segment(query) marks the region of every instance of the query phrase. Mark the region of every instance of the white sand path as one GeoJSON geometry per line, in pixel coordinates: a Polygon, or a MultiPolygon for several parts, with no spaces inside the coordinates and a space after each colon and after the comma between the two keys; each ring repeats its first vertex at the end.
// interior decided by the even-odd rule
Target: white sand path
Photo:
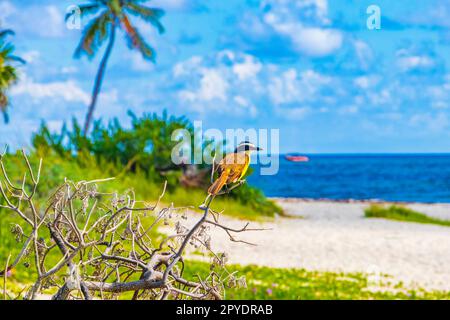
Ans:
{"type": "MultiPolygon", "coordinates": [[[[256,247],[230,242],[226,234],[217,228],[212,229],[213,238],[212,245],[215,250],[224,251],[229,254],[231,263],[254,264],[275,267],[287,267],[304,268],[310,270],[356,272],[370,273],[375,272],[392,275],[395,281],[402,281],[408,286],[418,286],[429,289],[450,290],[450,227],[364,218],[363,210],[368,203],[342,203],[321,201],[317,202],[304,201],[296,199],[277,199],[278,202],[289,214],[303,218],[277,218],[274,222],[262,223],[251,223],[255,227],[273,228],[272,230],[253,232],[238,235],[240,238],[258,244],[256,247]]],[[[438,204],[431,205],[419,204],[409,204],[412,209],[441,218],[450,219],[450,205],[438,204]]],[[[221,221],[236,227],[244,225],[242,221],[221,216],[221,221]]]]}

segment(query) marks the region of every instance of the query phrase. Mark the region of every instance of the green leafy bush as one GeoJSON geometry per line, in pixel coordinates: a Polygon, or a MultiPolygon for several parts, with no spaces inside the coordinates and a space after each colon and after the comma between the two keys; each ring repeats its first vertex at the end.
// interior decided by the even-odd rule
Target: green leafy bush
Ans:
{"type": "Polygon", "coordinates": [[[46,155],[51,150],[65,158],[75,158],[82,164],[89,164],[93,157],[97,163],[113,163],[119,168],[124,168],[128,171],[135,172],[141,171],[153,178],[160,178],[162,172],[179,169],[171,160],[171,151],[178,142],[171,139],[172,132],[178,129],[187,129],[193,136],[193,128],[185,117],[169,117],[165,111],[161,117],[156,114],[147,114],[140,118],[130,112],[131,122],[131,128],[127,129],[122,126],[117,118],[109,122],[106,126],[100,121],[95,122],[94,127],[89,136],[84,136],[81,127],[74,118],[71,131],[64,124],[61,133],[51,133],[45,124],[41,125],[40,131],[33,136],[33,145],[38,152],[46,155]]]}
{"type": "MultiPolygon", "coordinates": [[[[74,118],[71,130],[65,124],[60,133],[51,132],[44,122],[39,131],[33,135],[32,142],[38,156],[46,157],[53,153],[68,161],[75,161],[82,167],[89,168],[94,163],[102,168],[106,168],[115,176],[131,173],[144,176],[155,183],[161,183],[168,180],[168,189],[172,192],[181,187],[180,179],[186,166],[174,164],[171,159],[172,149],[180,142],[172,140],[172,133],[178,129],[186,129],[193,138],[191,142],[191,149],[195,151],[196,146],[194,142],[195,134],[193,126],[187,118],[170,116],[165,112],[160,116],[155,113],[151,114],[145,114],[141,118],[130,112],[131,126],[127,128],[123,127],[117,118],[104,125],[102,121],[96,121],[92,131],[88,136],[84,136],[82,128],[74,118]]],[[[272,216],[276,213],[282,213],[282,209],[266,198],[260,190],[244,184],[230,193],[230,197],[250,207],[262,215],[272,216]]],[[[205,174],[200,187],[205,190],[209,183],[209,174],[205,174]]],[[[216,142],[207,139],[202,139],[202,150],[216,142]]],[[[198,170],[210,170],[206,164],[196,165],[198,170]]]]}

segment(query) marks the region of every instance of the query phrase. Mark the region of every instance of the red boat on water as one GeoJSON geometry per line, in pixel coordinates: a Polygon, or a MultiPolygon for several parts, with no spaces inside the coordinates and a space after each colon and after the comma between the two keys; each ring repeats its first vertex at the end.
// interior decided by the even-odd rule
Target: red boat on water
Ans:
{"type": "Polygon", "coordinates": [[[297,162],[308,162],[309,160],[310,159],[306,156],[296,155],[286,155],[285,157],[288,161],[297,162]]]}

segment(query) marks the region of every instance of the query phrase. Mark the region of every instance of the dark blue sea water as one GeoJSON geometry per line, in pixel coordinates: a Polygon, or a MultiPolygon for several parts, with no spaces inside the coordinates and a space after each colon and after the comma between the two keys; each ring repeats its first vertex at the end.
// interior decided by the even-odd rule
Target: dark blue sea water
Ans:
{"type": "Polygon", "coordinates": [[[278,197],[297,197],[302,198],[347,200],[345,199],[398,201],[413,202],[450,202],[450,154],[416,155],[308,155],[311,161],[296,163],[285,160],[284,156],[280,156],[280,166],[278,174],[273,176],[263,176],[259,174],[259,165],[253,165],[254,173],[247,179],[249,183],[262,189],[267,196],[278,197]]]}

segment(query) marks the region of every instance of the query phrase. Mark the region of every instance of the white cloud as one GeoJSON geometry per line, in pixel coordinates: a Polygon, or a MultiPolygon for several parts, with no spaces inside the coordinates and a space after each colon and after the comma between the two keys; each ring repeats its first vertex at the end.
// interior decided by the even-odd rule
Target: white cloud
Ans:
{"type": "Polygon", "coordinates": [[[444,113],[439,113],[435,115],[428,113],[421,113],[413,115],[410,119],[410,124],[413,126],[421,127],[422,129],[426,129],[433,132],[439,132],[447,128],[449,124],[448,116],[444,113]]]}
{"type": "Polygon", "coordinates": [[[270,7],[279,14],[287,15],[298,14],[303,18],[303,20],[311,21],[325,25],[330,23],[328,16],[328,0],[294,0],[296,1],[288,0],[263,0],[260,7],[264,9],[265,8],[270,7]]]}
{"type": "Polygon", "coordinates": [[[261,72],[263,68],[262,64],[258,59],[253,56],[228,50],[223,50],[210,57],[193,56],[187,60],[178,63],[172,68],[172,73],[175,78],[185,79],[184,83],[187,88],[180,91],[178,96],[184,101],[206,101],[219,100],[224,102],[229,100],[229,91],[235,88],[234,83],[245,80],[245,83],[251,83],[253,89],[257,90],[258,86],[255,82],[257,74],[261,72]]]}
{"type": "Polygon", "coordinates": [[[372,50],[368,44],[363,41],[359,40],[355,40],[353,44],[356,52],[356,56],[358,60],[359,64],[363,70],[365,70],[369,68],[373,60],[373,54],[372,50]]]}
{"type": "Polygon", "coordinates": [[[40,52],[36,50],[30,50],[32,51],[28,51],[22,54],[21,56],[26,62],[26,63],[30,64],[36,62],[40,57],[40,52]]]}
{"type": "Polygon", "coordinates": [[[187,60],[178,63],[174,66],[173,71],[173,75],[176,77],[185,76],[183,75],[188,75],[197,71],[200,67],[204,59],[200,56],[193,56],[187,60]]]}
{"type": "Polygon", "coordinates": [[[15,6],[14,7],[10,1],[3,1],[1,2],[0,3],[0,11],[2,15],[2,23],[4,23],[7,27],[9,24],[9,19],[12,15],[17,13],[17,10],[15,6]]]}
{"type": "Polygon", "coordinates": [[[81,89],[74,81],[70,80],[57,82],[39,83],[23,74],[19,83],[11,89],[11,95],[16,96],[23,95],[27,95],[36,100],[42,100],[50,98],[57,98],[62,99],[67,102],[81,102],[87,105],[90,101],[90,95],[81,89]]]}
{"type": "Polygon", "coordinates": [[[312,70],[306,70],[299,75],[295,69],[291,68],[286,71],[280,76],[274,77],[268,87],[269,94],[272,100],[275,104],[281,104],[288,103],[309,101],[314,99],[316,94],[322,86],[329,84],[331,80],[331,78],[322,75],[312,70]]]}
{"type": "Polygon", "coordinates": [[[18,33],[26,33],[43,37],[62,37],[65,31],[64,14],[56,5],[32,5],[21,7],[20,9],[16,7],[9,1],[4,1],[0,3],[0,12],[2,16],[3,27],[11,28],[18,33]]]}
{"type": "MultiPolygon", "coordinates": [[[[112,90],[105,92],[101,92],[99,95],[99,101],[103,104],[107,106],[117,103],[119,100],[119,93],[117,89],[112,89],[112,90]]],[[[89,96],[89,100],[90,102],[90,98],[89,96]]]]}
{"type": "Polygon", "coordinates": [[[78,68],[74,66],[66,66],[61,69],[61,73],[64,74],[73,74],[78,72],[78,68]]]}
{"type": "Polygon", "coordinates": [[[292,39],[299,51],[304,53],[310,56],[316,57],[320,57],[329,55],[339,49],[342,45],[343,38],[341,32],[331,29],[309,28],[299,28],[297,31],[294,25],[293,28],[287,28],[286,32],[291,34],[292,39]]]}
{"type": "Polygon", "coordinates": [[[131,66],[132,70],[142,72],[146,72],[154,70],[155,66],[150,61],[146,60],[143,58],[141,53],[133,51],[129,51],[129,57],[131,61],[131,66]]]}
{"type": "Polygon", "coordinates": [[[446,109],[450,106],[449,105],[447,101],[433,101],[431,104],[431,106],[435,109],[446,109]]]}
{"type": "Polygon", "coordinates": [[[380,105],[388,105],[388,104],[392,106],[392,97],[391,92],[389,88],[384,88],[379,91],[374,92],[370,92],[368,93],[369,103],[371,105],[379,106],[380,105]]]}
{"type": "Polygon", "coordinates": [[[249,104],[247,100],[241,96],[235,96],[234,99],[235,102],[242,106],[248,106],[248,104],[249,104]]]}
{"type": "Polygon", "coordinates": [[[405,70],[407,70],[415,68],[425,68],[433,66],[434,64],[433,60],[431,58],[424,56],[413,56],[409,57],[406,57],[400,58],[398,62],[400,67],[405,70]]]}
{"type": "Polygon", "coordinates": [[[310,107],[298,107],[294,108],[280,108],[277,110],[278,114],[285,118],[289,120],[301,120],[305,118],[312,110],[310,107]]]}
{"type": "Polygon", "coordinates": [[[39,31],[41,35],[51,37],[59,37],[63,35],[65,26],[64,21],[63,13],[55,6],[46,6],[44,15],[45,19],[43,19],[45,22],[45,26],[36,26],[39,28],[43,28],[39,31]]]}
{"type": "Polygon", "coordinates": [[[201,77],[199,89],[195,91],[184,90],[180,92],[180,96],[183,100],[190,101],[194,101],[198,100],[203,101],[210,101],[216,99],[227,101],[227,92],[229,85],[227,81],[223,77],[218,70],[205,68],[201,70],[201,77]]]}
{"type": "Polygon", "coordinates": [[[274,1],[273,0],[264,2],[272,5],[271,10],[264,15],[262,21],[264,23],[277,33],[290,39],[297,51],[306,55],[314,57],[321,57],[329,55],[333,53],[341,47],[343,42],[343,36],[340,30],[328,28],[329,20],[327,16],[328,11],[327,6],[327,1],[323,0],[306,0],[294,2],[282,0],[274,1]],[[299,20],[298,13],[305,17],[299,20]],[[304,20],[308,23],[303,22],[304,20]]]}
{"type": "Polygon", "coordinates": [[[304,11],[306,15],[312,15],[317,19],[324,24],[326,24],[330,23],[330,21],[327,16],[328,14],[328,1],[326,0],[305,0],[301,1],[296,1],[296,5],[303,11],[304,11]]]}
{"type": "Polygon", "coordinates": [[[60,120],[49,120],[45,122],[50,131],[55,132],[61,132],[61,130],[64,124],[64,121],[60,120]]]}
{"type": "Polygon", "coordinates": [[[240,80],[245,80],[249,78],[251,78],[255,76],[261,71],[262,67],[261,63],[257,61],[256,61],[254,57],[249,55],[245,55],[244,60],[244,62],[235,64],[233,66],[233,72],[237,75],[240,80]]]}
{"type": "Polygon", "coordinates": [[[199,113],[214,112],[236,114],[245,114],[249,116],[254,117],[258,112],[254,99],[260,95],[261,91],[265,94],[265,92],[261,87],[259,74],[264,71],[264,66],[258,59],[253,56],[228,50],[223,50],[212,55],[203,57],[198,56],[194,56],[184,61],[177,63],[172,70],[172,74],[175,79],[183,88],[176,92],[176,96],[183,106],[199,113]]]}
{"type": "Polygon", "coordinates": [[[378,76],[361,76],[354,79],[354,84],[362,89],[367,89],[374,86],[378,84],[379,80],[380,80],[378,76]]]}
{"type": "Polygon", "coordinates": [[[446,109],[450,106],[448,102],[450,98],[450,89],[447,82],[446,84],[441,84],[438,86],[431,86],[425,89],[424,91],[432,100],[431,104],[432,108],[437,109],[446,109]]]}
{"type": "Polygon", "coordinates": [[[399,51],[398,55],[397,64],[401,71],[408,71],[416,69],[427,69],[431,68],[435,66],[435,62],[432,58],[425,55],[405,55],[403,51],[399,51]]]}
{"type": "Polygon", "coordinates": [[[297,100],[300,94],[300,88],[296,85],[297,77],[297,73],[295,69],[290,69],[284,73],[281,77],[274,78],[269,86],[269,91],[272,101],[277,104],[294,101],[297,100]]]}
{"type": "Polygon", "coordinates": [[[449,103],[450,99],[450,75],[445,75],[443,81],[437,85],[433,85],[423,88],[422,93],[423,91],[424,95],[431,98],[431,107],[435,109],[446,109],[450,107],[449,103]]]}
{"type": "Polygon", "coordinates": [[[245,111],[249,112],[250,116],[254,117],[255,116],[257,115],[257,108],[246,99],[243,97],[238,95],[234,97],[234,101],[236,102],[238,106],[242,107],[242,110],[245,111]]]}

